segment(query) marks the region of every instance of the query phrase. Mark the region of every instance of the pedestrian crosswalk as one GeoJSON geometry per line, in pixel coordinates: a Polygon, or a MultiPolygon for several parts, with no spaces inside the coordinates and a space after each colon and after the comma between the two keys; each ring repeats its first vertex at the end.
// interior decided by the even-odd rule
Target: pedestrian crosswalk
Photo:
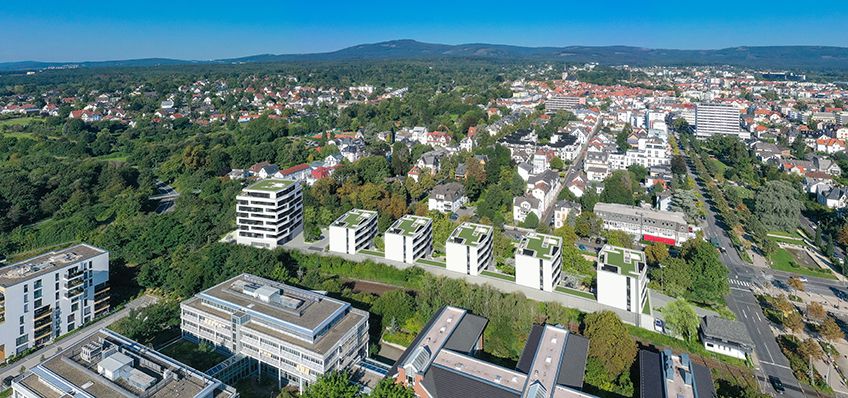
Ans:
{"type": "Polygon", "coordinates": [[[731,287],[735,287],[750,288],[754,287],[754,286],[751,282],[730,278],[730,283],[731,287]]]}

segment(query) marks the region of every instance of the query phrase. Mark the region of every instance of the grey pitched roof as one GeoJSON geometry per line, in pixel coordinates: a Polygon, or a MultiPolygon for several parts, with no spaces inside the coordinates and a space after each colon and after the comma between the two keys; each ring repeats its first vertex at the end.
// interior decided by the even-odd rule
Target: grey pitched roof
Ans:
{"type": "Polygon", "coordinates": [[[665,395],[663,381],[661,357],[659,353],[647,350],[639,350],[639,397],[662,397],[665,395]]]}
{"type": "Polygon", "coordinates": [[[588,356],[589,340],[585,337],[574,334],[569,334],[563,355],[556,384],[575,389],[582,390],[583,386],[586,365],[588,356]]]}
{"type": "Polygon", "coordinates": [[[464,188],[461,184],[454,182],[445,184],[441,184],[434,187],[431,192],[431,195],[444,195],[445,199],[449,201],[454,201],[460,197],[464,196],[464,188]]]}
{"type": "Polygon", "coordinates": [[[462,318],[458,325],[444,345],[443,349],[447,349],[465,354],[469,354],[473,350],[480,338],[488,322],[487,318],[482,317],[468,313],[466,313],[462,318]]]}
{"type": "Polygon", "coordinates": [[[422,382],[423,386],[430,394],[433,398],[468,398],[475,397],[498,398],[517,398],[521,396],[513,391],[507,390],[492,383],[485,382],[456,372],[438,365],[433,365],[425,375],[422,382]]]}
{"type": "Polygon", "coordinates": [[[735,343],[753,348],[753,341],[749,335],[745,326],[740,322],[726,319],[716,316],[706,316],[701,319],[700,329],[702,333],[707,337],[735,343]]]}
{"type": "Polygon", "coordinates": [[[534,324],[529,335],[516,367],[517,370],[525,374],[529,372],[532,365],[533,358],[544,328],[542,325],[534,324]]]}
{"type": "Polygon", "coordinates": [[[695,387],[697,395],[695,396],[698,398],[715,398],[716,395],[709,369],[702,365],[697,363],[693,363],[692,366],[695,379],[695,387]]]}

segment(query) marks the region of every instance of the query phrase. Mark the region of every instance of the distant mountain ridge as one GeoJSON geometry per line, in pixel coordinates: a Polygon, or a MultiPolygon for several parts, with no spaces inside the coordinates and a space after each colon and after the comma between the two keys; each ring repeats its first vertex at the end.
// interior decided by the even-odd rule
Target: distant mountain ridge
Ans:
{"type": "Polygon", "coordinates": [[[460,58],[514,61],[556,61],[572,63],[596,62],[608,65],[661,66],[684,65],[728,65],[759,68],[822,70],[848,70],[848,48],[823,46],[744,46],[713,50],[695,50],[655,49],[625,46],[526,47],[509,45],[474,43],[454,45],[427,43],[406,39],[358,45],[330,52],[305,54],[263,54],[244,57],[203,61],[160,58],[88,62],[45,62],[29,61],[0,63],[0,71],[20,71],[72,65],[82,68],[131,66],[137,67],[194,64],[216,64],[315,61],[409,60],[460,58]]]}

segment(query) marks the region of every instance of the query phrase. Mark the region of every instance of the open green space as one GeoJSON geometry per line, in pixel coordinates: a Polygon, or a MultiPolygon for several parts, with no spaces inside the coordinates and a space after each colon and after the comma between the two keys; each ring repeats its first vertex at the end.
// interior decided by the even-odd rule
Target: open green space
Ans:
{"type": "Polygon", "coordinates": [[[570,288],[562,287],[556,287],[555,291],[562,293],[593,300],[597,300],[596,299],[595,295],[589,292],[579,290],[570,288]]]}
{"type": "Polygon", "coordinates": [[[514,281],[514,276],[507,275],[505,274],[488,271],[481,271],[482,275],[496,278],[508,281],[514,281]]]}
{"type": "Polygon", "coordinates": [[[42,119],[37,117],[26,117],[22,118],[17,118],[2,120],[0,120],[0,130],[4,127],[11,126],[24,126],[33,123],[42,121],[42,119]]]}
{"type": "Polygon", "coordinates": [[[793,244],[800,245],[804,245],[804,240],[797,232],[793,232],[789,233],[781,231],[769,231],[768,234],[768,238],[773,241],[779,243],[793,244]]]}
{"type": "Polygon", "coordinates": [[[440,267],[445,269],[446,265],[444,262],[434,261],[436,260],[422,259],[418,259],[416,262],[421,264],[440,267]]]}
{"type": "Polygon", "coordinates": [[[376,256],[383,257],[384,255],[384,253],[379,251],[367,249],[362,249],[364,250],[360,250],[358,253],[376,256]]]}
{"type": "Polygon", "coordinates": [[[669,347],[678,352],[682,351],[704,357],[714,358],[733,366],[744,368],[748,367],[746,361],[712,352],[706,350],[704,346],[698,341],[688,341],[648,330],[641,327],[631,325],[627,325],[630,335],[640,342],[646,345],[652,345],[658,348],[669,347]]]}
{"type": "Polygon", "coordinates": [[[160,350],[161,353],[188,365],[191,367],[200,371],[205,371],[211,368],[226,359],[227,357],[215,351],[211,345],[207,344],[198,344],[182,339],[160,350]]]}
{"type": "MultiPolygon", "coordinates": [[[[815,266],[804,265],[805,260],[800,260],[788,250],[783,248],[779,248],[769,255],[771,262],[771,267],[777,270],[809,276],[831,279],[836,279],[832,272],[813,267],[815,266]]],[[[799,252],[805,256],[809,257],[805,252],[799,252]]]]}

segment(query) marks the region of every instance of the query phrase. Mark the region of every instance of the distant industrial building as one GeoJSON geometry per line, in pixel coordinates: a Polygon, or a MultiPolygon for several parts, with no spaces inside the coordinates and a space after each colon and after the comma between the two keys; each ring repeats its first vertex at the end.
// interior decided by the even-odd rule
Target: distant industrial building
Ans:
{"type": "Polygon", "coordinates": [[[223,350],[250,358],[265,373],[275,373],[279,384],[284,380],[303,388],[327,372],[334,370],[345,370],[368,355],[368,313],[354,308],[349,303],[317,293],[247,274],[242,274],[208,289],[181,303],[181,327],[184,338],[196,341],[206,341],[223,350]]]}
{"type": "Polygon", "coordinates": [[[648,286],[647,269],[644,252],[605,244],[600,251],[597,258],[597,297],[598,303],[611,306],[635,313],[650,313],[648,298],[648,286]]]}
{"type": "Polygon", "coordinates": [[[85,244],[80,244],[61,250],[51,252],[0,268],[0,360],[19,354],[30,348],[37,347],[75,329],[99,316],[106,314],[110,308],[109,255],[107,251],[85,244]]]}
{"type": "Polygon", "coordinates": [[[561,279],[562,251],[562,238],[555,236],[531,232],[522,238],[515,252],[515,282],[520,285],[551,292],[557,287],[561,279]]]}
{"type": "Polygon", "coordinates": [[[237,197],[237,222],[238,228],[235,241],[240,244],[271,249],[291,240],[303,230],[303,199],[301,185],[296,181],[276,179],[267,179],[256,182],[244,189],[237,197]]]}
{"type": "Polygon", "coordinates": [[[412,264],[419,258],[429,255],[432,251],[433,241],[433,234],[432,221],[430,218],[411,215],[406,215],[394,222],[384,235],[385,257],[390,260],[399,261],[412,264]]]}
{"type": "Polygon", "coordinates": [[[727,135],[736,136],[742,138],[749,138],[750,134],[743,130],[740,125],[740,111],[734,106],[730,104],[710,103],[697,104],[696,113],[696,137],[707,138],[716,135],[727,135]]]}
{"type": "Polygon", "coordinates": [[[602,220],[604,229],[622,231],[635,236],[637,239],[674,245],[679,245],[689,239],[694,237],[694,232],[686,221],[683,212],[672,212],[619,204],[607,203],[597,203],[593,212],[602,220]]]}
{"type": "Polygon", "coordinates": [[[389,372],[389,376],[406,386],[411,387],[418,398],[535,398],[542,397],[565,398],[589,398],[594,397],[582,391],[589,341],[585,338],[553,325],[533,325],[525,346],[515,369],[506,368],[475,357],[483,346],[483,332],[488,322],[486,318],[474,315],[463,309],[454,307],[442,307],[429,321],[389,372]]]}
{"type": "Polygon", "coordinates": [[[492,226],[465,222],[456,228],[451,234],[446,242],[446,266],[448,270],[476,276],[483,270],[493,264],[493,230],[492,226]]]}
{"type": "Polygon", "coordinates": [[[239,396],[235,389],[194,369],[161,354],[156,351],[107,329],[101,329],[46,360],[14,379],[11,387],[15,398],[83,397],[88,398],[235,398],[239,396]]]}
{"type": "Polygon", "coordinates": [[[329,226],[329,250],[334,252],[351,254],[355,254],[360,250],[365,249],[371,246],[377,231],[377,212],[373,211],[358,209],[352,209],[341,216],[329,226]]]}

